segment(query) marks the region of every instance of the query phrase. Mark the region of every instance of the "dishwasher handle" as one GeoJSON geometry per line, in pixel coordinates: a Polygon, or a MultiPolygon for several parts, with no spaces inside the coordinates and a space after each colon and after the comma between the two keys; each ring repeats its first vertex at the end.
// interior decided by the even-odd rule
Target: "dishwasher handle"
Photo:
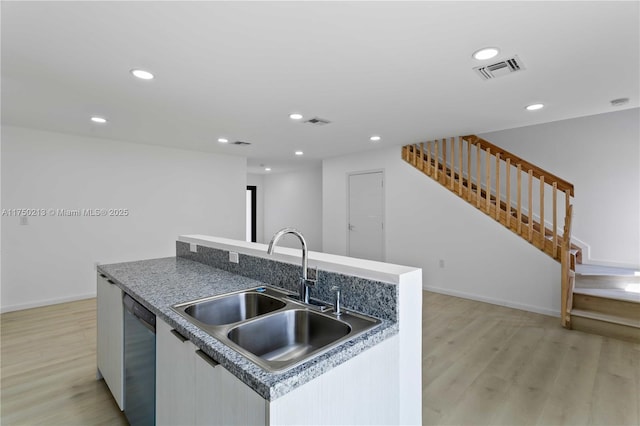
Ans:
{"type": "Polygon", "coordinates": [[[147,328],[155,334],[156,328],[156,316],[150,311],[141,304],[134,299],[129,295],[125,293],[123,297],[123,303],[125,310],[131,314],[135,317],[147,328]]]}

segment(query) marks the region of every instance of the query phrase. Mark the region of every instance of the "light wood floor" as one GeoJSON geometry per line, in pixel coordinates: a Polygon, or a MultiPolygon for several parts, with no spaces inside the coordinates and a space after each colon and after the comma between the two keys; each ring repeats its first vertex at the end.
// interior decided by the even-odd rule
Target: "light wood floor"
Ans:
{"type": "MultiPolygon", "coordinates": [[[[640,345],[562,329],[554,318],[438,294],[425,292],[423,315],[423,423],[464,425],[483,424],[528,425],[640,425],[639,401],[640,389],[640,345]]],[[[104,381],[95,381],[95,299],[3,314],[1,318],[1,425],[126,425],[126,420],[111,397],[104,381]]]]}
{"type": "Polygon", "coordinates": [[[95,298],[81,301],[1,314],[1,377],[0,422],[3,426],[14,425],[79,425],[127,425],[127,421],[112,398],[103,380],[96,381],[96,303],[95,298]]]}
{"type": "Polygon", "coordinates": [[[440,424],[467,425],[638,425],[640,421],[639,405],[640,393],[640,345],[560,328],[558,319],[531,313],[433,293],[424,292],[423,304],[423,423],[430,425],[440,424]]]}

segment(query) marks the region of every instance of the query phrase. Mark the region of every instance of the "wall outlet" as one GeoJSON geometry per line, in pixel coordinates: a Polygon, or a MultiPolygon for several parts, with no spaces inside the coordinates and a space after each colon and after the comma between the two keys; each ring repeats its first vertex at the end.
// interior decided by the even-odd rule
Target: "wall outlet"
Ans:
{"type": "Polygon", "coordinates": [[[439,262],[439,267],[441,268],[445,268],[445,263],[444,259],[440,259],[439,262]]]}
{"type": "Polygon", "coordinates": [[[236,264],[239,263],[239,254],[236,252],[229,252],[229,262],[236,263],[236,264]]]}
{"type": "Polygon", "coordinates": [[[191,243],[189,244],[190,250],[190,252],[197,253],[197,244],[193,243],[191,243]]]}

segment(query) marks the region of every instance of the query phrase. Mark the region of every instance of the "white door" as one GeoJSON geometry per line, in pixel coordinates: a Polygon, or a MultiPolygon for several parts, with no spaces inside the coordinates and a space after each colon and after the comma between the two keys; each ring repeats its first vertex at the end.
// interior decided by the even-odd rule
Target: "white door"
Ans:
{"type": "Polygon", "coordinates": [[[384,261],[384,193],[383,172],[374,172],[349,175],[348,230],[348,255],[352,257],[380,261],[384,261]]]}

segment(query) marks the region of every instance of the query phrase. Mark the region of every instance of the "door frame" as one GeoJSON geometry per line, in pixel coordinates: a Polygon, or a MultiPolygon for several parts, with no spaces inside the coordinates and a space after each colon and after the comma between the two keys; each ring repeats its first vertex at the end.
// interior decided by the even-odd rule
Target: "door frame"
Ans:
{"type": "Polygon", "coordinates": [[[386,222],[386,183],[385,168],[373,169],[346,173],[346,191],[347,195],[346,206],[346,224],[345,228],[346,236],[346,256],[350,256],[350,235],[349,230],[350,208],[350,178],[351,176],[367,174],[380,173],[382,174],[382,246],[382,252],[383,262],[386,262],[387,258],[386,251],[386,229],[387,231],[386,222]]]}
{"type": "Polygon", "coordinates": [[[252,207],[251,216],[251,242],[256,242],[257,240],[257,186],[253,185],[247,185],[246,190],[251,192],[251,203],[252,207]]]}

